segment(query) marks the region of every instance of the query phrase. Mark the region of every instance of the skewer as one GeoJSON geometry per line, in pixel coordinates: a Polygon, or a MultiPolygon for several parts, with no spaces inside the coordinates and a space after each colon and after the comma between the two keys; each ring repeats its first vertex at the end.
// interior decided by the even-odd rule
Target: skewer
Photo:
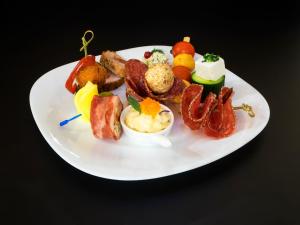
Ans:
{"type": "Polygon", "coordinates": [[[93,40],[94,36],[94,35],[93,31],[89,30],[87,30],[84,34],[84,36],[82,38],[82,45],[84,45],[80,48],[80,52],[83,51],[84,51],[86,57],[87,55],[87,47],[92,40],[93,40]],[[92,34],[91,35],[90,39],[89,39],[87,42],[85,38],[88,33],[92,34]]]}
{"type": "Polygon", "coordinates": [[[248,113],[249,116],[253,118],[254,116],[255,118],[255,114],[251,106],[247,104],[243,103],[241,106],[237,106],[233,107],[233,110],[242,110],[248,113]]]}
{"type": "Polygon", "coordinates": [[[66,125],[66,124],[75,119],[81,116],[83,114],[79,114],[71,118],[60,122],[59,125],[62,126],[66,125]]]}

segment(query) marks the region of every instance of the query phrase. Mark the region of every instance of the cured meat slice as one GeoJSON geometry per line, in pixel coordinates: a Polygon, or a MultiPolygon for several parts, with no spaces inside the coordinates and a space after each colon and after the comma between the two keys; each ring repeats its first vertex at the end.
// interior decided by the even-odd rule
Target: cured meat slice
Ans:
{"type": "Polygon", "coordinates": [[[141,101],[145,98],[141,96],[132,88],[131,84],[130,86],[127,80],[125,80],[126,88],[126,95],[128,99],[128,96],[132,96],[133,97],[138,101],[141,101]]]}
{"type": "MultiPolygon", "coordinates": [[[[181,112],[184,123],[193,130],[196,130],[200,128],[201,124],[194,121],[190,118],[189,107],[190,109],[191,102],[198,96],[202,97],[201,96],[203,90],[203,86],[201,85],[197,85],[193,84],[188,87],[184,89],[182,97],[181,106],[181,112]]],[[[200,100],[199,103],[200,105],[200,100]]]]}
{"type": "Polygon", "coordinates": [[[193,130],[197,130],[199,129],[206,124],[206,122],[212,107],[215,105],[215,95],[211,93],[209,95],[205,100],[204,103],[201,103],[201,98],[203,90],[203,86],[201,85],[193,84],[186,88],[185,88],[182,96],[181,109],[182,117],[186,125],[193,130]]]}
{"type": "Polygon", "coordinates": [[[123,106],[118,96],[108,96],[104,97],[98,96],[94,96],[91,105],[91,113],[90,117],[92,130],[95,137],[101,139],[112,138],[116,140],[120,138],[121,134],[120,116],[123,106]]]}
{"type": "Polygon", "coordinates": [[[131,91],[131,92],[135,92],[135,94],[140,96],[142,98],[147,97],[147,91],[146,93],[147,86],[146,88],[144,80],[145,81],[144,77],[147,70],[147,65],[136,59],[129,59],[125,65],[125,76],[127,88],[133,89],[131,91]]]}
{"type": "Polygon", "coordinates": [[[206,126],[205,129],[205,133],[209,136],[218,137],[218,138],[222,137],[226,137],[230,135],[235,129],[235,121],[236,121],[234,112],[232,106],[232,98],[233,92],[232,88],[223,87],[218,97],[218,101],[217,105],[213,111],[212,111],[206,126]]]}
{"type": "Polygon", "coordinates": [[[148,69],[147,65],[140,61],[136,59],[131,59],[126,62],[125,67],[125,81],[127,89],[126,91],[127,95],[131,95],[137,99],[138,101],[142,100],[146,97],[150,97],[156,100],[160,101],[164,101],[172,99],[179,95],[181,95],[185,87],[186,87],[182,80],[178,78],[175,78],[174,81],[173,85],[169,91],[165,93],[161,94],[156,94],[152,92],[148,86],[145,78],[145,74],[148,69]]]}
{"type": "Polygon", "coordinates": [[[233,92],[232,88],[224,87],[222,88],[217,100],[215,95],[211,93],[206,97],[203,103],[201,101],[201,97],[203,90],[203,85],[192,84],[184,90],[182,98],[181,109],[182,115],[184,122],[187,126],[193,130],[197,130],[203,127],[207,135],[219,138],[229,136],[235,129],[235,115],[232,106],[232,98],[233,92]]]}
{"type": "Polygon", "coordinates": [[[216,95],[211,92],[210,92],[208,96],[205,99],[203,103],[201,103],[201,97],[202,93],[193,99],[189,107],[189,116],[191,119],[193,121],[201,124],[202,128],[203,127],[205,126],[210,114],[211,110],[215,107],[216,103],[216,95]]]}

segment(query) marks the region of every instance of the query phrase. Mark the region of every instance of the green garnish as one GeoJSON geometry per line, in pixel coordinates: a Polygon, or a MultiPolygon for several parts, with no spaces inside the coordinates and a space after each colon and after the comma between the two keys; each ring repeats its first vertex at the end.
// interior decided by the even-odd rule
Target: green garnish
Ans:
{"type": "Polygon", "coordinates": [[[98,95],[102,97],[113,96],[113,94],[112,93],[108,91],[109,92],[102,92],[98,95]]]}
{"type": "Polygon", "coordinates": [[[219,60],[220,56],[208,53],[206,53],[203,57],[204,60],[201,62],[215,62],[219,60]]]}
{"type": "Polygon", "coordinates": [[[155,48],[151,51],[152,55],[154,52],[159,52],[163,54],[164,54],[163,50],[159,49],[155,49],[155,48]]]}
{"type": "Polygon", "coordinates": [[[139,103],[136,99],[131,96],[128,96],[128,102],[132,107],[134,109],[140,113],[141,113],[141,108],[139,103]]]}

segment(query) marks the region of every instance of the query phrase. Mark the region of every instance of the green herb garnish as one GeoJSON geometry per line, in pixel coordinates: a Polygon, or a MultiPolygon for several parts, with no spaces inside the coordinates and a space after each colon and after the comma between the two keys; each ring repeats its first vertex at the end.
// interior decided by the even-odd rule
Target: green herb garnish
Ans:
{"type": "Polygon", "coordinates": [[[203,61],[201,62],[215,62],[219,60],[220,56],[208,53],[206,53],[203,57],[203,61]]]}
{"type": "Polygon", "coordinates": [[[155,49],[155,48],[151,51],[152,55],[154,52],[159,52],[163,54],[164,54],[163,50],[159,49],[155,49]]]}
{"type": "Polygon", "coordinates": [[[128,96],[128,102],[132,107],[133,108],[140,113],[141,113],[141,108],[139,103],[136,99],[131,96],[128,96]]]}
{"type": "Polygon", "coordinates": [[[112,93],[108,91],[109,92],[102,92],[98,95],[102,97],[113,96],[113,94],[112,93]]]}

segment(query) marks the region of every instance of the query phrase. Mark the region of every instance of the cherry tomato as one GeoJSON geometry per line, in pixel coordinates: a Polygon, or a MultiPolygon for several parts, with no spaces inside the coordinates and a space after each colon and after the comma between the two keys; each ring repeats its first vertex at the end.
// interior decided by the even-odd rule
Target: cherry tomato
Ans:
{"type": "Polygon", "coordinates": [[[185,37],[183,41],[178,42],[173,46],[172,51],[174,57],[175,57],[179,54],[185,53],[194,56],[195,52],[195,50],[193,46],[189,41],[190,41],[190,39],[189,37],[185,37]]]}
{"type": "Polygon", "coordinates": [[[190,69],[186,68],[188,67],[180,66],[176,66],[172,68],[173,74],[178,78],[189,81],[191,80],[191,73],[190,69]]]}

